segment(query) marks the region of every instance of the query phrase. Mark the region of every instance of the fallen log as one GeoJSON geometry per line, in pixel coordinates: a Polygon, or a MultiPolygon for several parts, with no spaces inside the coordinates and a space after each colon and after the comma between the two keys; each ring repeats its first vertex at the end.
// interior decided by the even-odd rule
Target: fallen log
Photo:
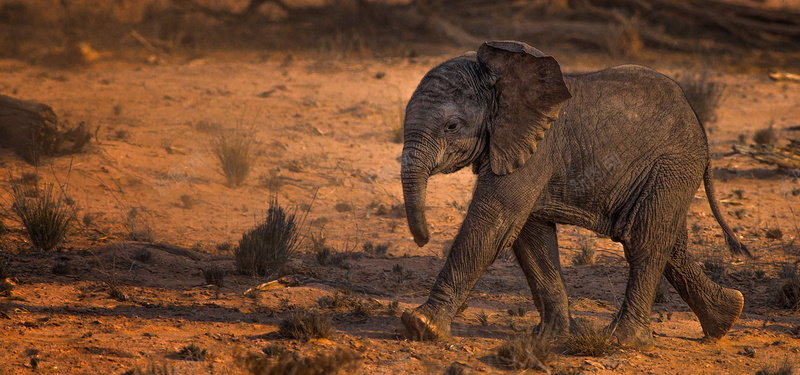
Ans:
{"type": "Polygon", "coordinates": [[[792,140],[788,146],[784,147],[779,147],[768,145],[756,145],[750,146],[734,144],[733,148],[733,152],[749,156],[758,161],[764,163],[774,165],[787,170],[800,169],[800,140],[792,140]]]}
{"type": "Polygon", "coordinates": [[[53,109],[48,105],[36,102],[22,100],[6,96],[0,94],[0,147],[8,148],[30,163],[37,164],[44,157],[79,151],[89,142],[91,135],[83,123],[74,128],[68,128],[66,124],[59,121],[53,109]]]}

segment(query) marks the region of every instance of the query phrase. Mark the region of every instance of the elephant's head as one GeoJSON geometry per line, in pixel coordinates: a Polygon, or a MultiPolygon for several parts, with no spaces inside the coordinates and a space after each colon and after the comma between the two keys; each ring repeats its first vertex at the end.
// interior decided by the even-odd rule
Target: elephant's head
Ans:
{"type": "Polygon", "coordinates": [[[405,141],[401,163],[401,174],[405,204],[409,227],[417,244],[422,247],[429,241],[429,234],[424,213],[427,181],[430,176],[437,173],[451,173],[471,164],[479,168],[487,157],[492,172],[498,175],[505,175],[521,167],[536,150],[536,146],[557,116],[562,103],[571,96],[564,82],[560,68],[556,60],[523,43],[517,42],[494,41],[482,44],[477,52],[449,60],[427,73],[410,99],[406,111],[404,130],[405,141]]]}

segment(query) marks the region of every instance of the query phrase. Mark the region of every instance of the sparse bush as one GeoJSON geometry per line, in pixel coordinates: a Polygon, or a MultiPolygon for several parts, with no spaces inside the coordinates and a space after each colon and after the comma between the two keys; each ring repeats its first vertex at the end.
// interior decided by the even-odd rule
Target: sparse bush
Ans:
{"type": "Polygon", "coordinates": [[[150,250],[143,248],[139,248],[141,249],[136,250],[132,256],[132,259],[141,263],[148,264],[152,263],[154,259],[153,254],[150,250]]]}
{"type": "Polygon", "coordinates": [[[335,250],[328,247],[324,247],[324,248],[318,251],[316,255],[316,259],[319,264],[325,266],[331,265],[343,268],[347,268],[348,263],[347,260],[351,254],[348,252],[335,250]]]}
{"type": "Polygon", "coordinates": [[[10,261],[6,260],[7,261],[0,262],[0,296],[10,297],[13,290],[14,285],[8,281],[10,274],[8,265],[10,261]]]}
{"type": "Polygon", "coordinates": [[[484,311],[481,311],[475,315],[478,321],[481,326],[489,326],[490,323],[488,314],[484,311]]]}
{"type": "Polygon", "coordinates": [[[141,208],[133,207],[128,213],[126,217],[127,239],[131,241],[146,242],[154,242],[154,231],[150,222],[150,218],[146,214],[145,209],[141,208]]]}
{"type": "Polygon", "coordinates": [[[657,288],[654,303],[666,303],[670,302],[669,288],[669,284],[665,277],[662,276],[657,288]]]}
{"type": "Polygon", "coordinates": [[[332,319],[330,315],[320,313],[313,310],[301,310],[292,312],[288,317],[280,322],[279,327],[279,333],[281,337],[292,339],[298,339],[304,341],[312,339],[328,338],[332,335],[333,331],[332,319]]]}
{"type": "Polygon", "coordinates": [[[783,237],[783,233],[781,229],[778,227],[773,227],[765,230],[765,237],[769,239],[775,239],[779,240],[783,237]]]}
{"type": "Polygon", "coordinates": [[[280,356],[287,353],[288,351],[286,347],[273,344],[263,347],[262,351],[265,355],[269,357],[273,357],[280,356]]]}
{"type": "Polygon", "coordinates": [[[195,204],[195,199],[189,195],[187,194],[182,194],[180,198],[182,206],[181,207],[188,210],[193,208],[195,204]]]}
{"type": "Polygon", "coordinates": [[[60,261],[56,263],[55,263],[51,269],[52,274],[62,275],[66,275],[70,273],[71,272],[71,268],[68,262],[60,261]]]}
{"type": "Polygon", "coordinates": [[[566,342],[567,349],[574,355],[598,357],[610,352],[615,349],[609,336],[588,321],[583,319],[577,319],[577,328],[575,332],[570,334],[566,342]]]}
{"type": "Polygon", "coordinates": [[[87,212],[83,215],[82,219],[82,223],[87,227],[93,224],[95,219],[97,215],[92,213],[87,212]]]}
{"type": "Polygon", "coordinates": [[[337,212],[346,212],[353,211],[354,208],[353,205],[347,202],[341,201],[343,202],[338,202],[334,207],[337,212]]]}
{"type": "Polygon", "coordinates": [[[199,347],[193,343],[184,347],[178,352],[178,356],[185,360],[190,361],[205,361],[208,355],[208,351],[199,347]]]}
{"type": "Polygon", "coordinates": [[[373,254],[377,256],[382,257],[386,255],[390,246],[389,242],[376,245],[368,241],[363,244],[363,251],[369,254],[373,254]]]}
{"type": "Polygon", "coordinates": [[[106,282],[108,289],[108,293],[109,297],[116,300],[120,302],[124,302],[129,300],[128,295],[121,290],[116,283],[116,281],[113,275],[111,275],[106,282]]]}
{"type": "Polygon", "coordinates": [[[573,260],[576,265],[590,265],[595,263],[596,259],[595,250],[596,244],[591,235],[587,235],[579,232],[576,240],[578,243],[579,250],[581,251],[579,255],[573,260]]]}
{"type": "Polygon", "coordinates": [[[500,363],[506,366],[519,370],[537,368],[546,370],[545,366],[548,362],[550,358],[552,346],[552,342],[528,333],[522,336],[513,338],[506,341],[497,348],[495,356],[500,363]]]}
{"type": "Polygon", "coordinates": [[[761,370],[757,371],[755,375],[792,375],[794,372],[795,365],[788,357],[784,357],[783,361],[777,362],[770,362],[761,364],[761,370]]]}
{"type": "Polygon", "coordinates": [[[508,309],[508,314],[513,317],[522,317],[526,316],[527,310],[524,306],[520,305],[515,307],[508,309]]]}
{"type": "Polygon", "coordinates": [[[442,375],[464,375],[472,373],[465,365],[459,362],[453,362],[447,366],[444,371],[442,375]]]}
{"type": "Polygon", "coordinates": [[[391,316],[397,316],[400,312],[400,310],[399,301],[393,301],[387,305],[387,313],[391,316]]]}
{"type": "Polygon", "coordinates": [[[62,242],[71,228],[75,217],[74,211],[64,203],[62,199],[55,197],[53,184],[45,184],[41,187],[21,184],[12,184],[13,203],[12,210],[19,218],[31,243],[35,248],[47,251],[53,249],[62,242]]]}
{"type": "Polygon", "coordinates": [[[721,83],[711,80],[708,72],[704,71],[691,76],[687,76],[680,80],[680,84],[688,101],[696,113],[699,120],[703,123],[709,123],[716,120],[716,111],[720,104],[725,85],[721,83]]]}
{"type": "Polygon", "coordinates": [[[356,352],[348,349],[338,349],[334,352],[329,354],[322,353],[314,355],[303,357],[295,353],[286,352],[277,357],[277,361],[273,357],[262,355],[252,353],[243,358],[237,358],[237,360],[250,374],[257,375],[310,374],[337,374],[347,370],[352,371],[358,367],[359,361],[359,357],[356,352]]]}
{"type": "Polygon", "coordinates": [[[166,363],[162,363],[161,365],[156,365],[155,362],[151,362],[150,365],[143,368],[136,368],[126,371],[121,375],[174,375],[178,373],[174,368],[171,369],[167,367],[166,363]]]}
{"type": "Polygon", "coordinates": [[[219,251],[230,251],[232,248],[232,244],[229,242],[223,242],[215,245],[215,248],[219,251]]]}
{"type": "Polygon", "coordinates": [[[216,266],[213,266],[202,269],[202,273],[204,277],[205,281],[207,285],[212,285],[220,287],[224,287],[224,277],[225,275],[224,270],[216,266]]]}
{"type": "Polygon", "coordinates": [[[761,129],[756,132],[753,137],[754,142],[759,145],[774,145],[777,143],[778,139],[776,132],[771,125],[769,128],[761,129]]]}
{"type": "Polygon", "coordinates": [[[277,198],[272,198],[266,219],[254,229],[243,235],[238,247],[234,252],[236,266],[239,272],[254,276],[270,277],[276,274],[296,251],[300,243],[298,223],[295,212],[290,213],[277,204],[277,198]]]}
{"type": "Polygon", "coordinates": [[[254,135],[252,131],[247,131],[239,129],[232,131],[218,131],[212,140],[212,149],[220,163],[222,171],[226,178],[229,186],[233,187],[240,186],[249,174],[251,166],[254,160],[254,135]]]}
{"type": "Polygon", "coordinates": [[[800,276],[795,276],[781,283],[780,283],[775,293],[775,300],[780,307],[796,311],[800,311],[800,276]]]}
{"type": "Polygon", "coordinates": [[[318,303],[320,307],[324,309],[339,310],[352,309],[359,303],[360,299],[354,296],[342,293],[337,293],[331,296],[325,296],[318,299],[318,303]]]}

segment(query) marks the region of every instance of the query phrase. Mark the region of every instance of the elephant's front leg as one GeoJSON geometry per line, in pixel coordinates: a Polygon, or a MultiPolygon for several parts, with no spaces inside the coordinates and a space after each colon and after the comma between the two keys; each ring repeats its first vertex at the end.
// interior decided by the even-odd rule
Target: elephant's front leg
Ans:
{"type": "Polygon", "coordinates": [[[568,300],[562,277],[558,249],[557,237],[555,224],[543,222],[536,219],[529,219],[523,227],[513,247],[516,256],[529,284],[536,306],[540,313],[541,321],[537,329],[537,334],[555,338],[564,337],[568,332],[571,320],[568,309],[568,300]]]}
{"type": "Polygon", "coordinates": [[[410,335],[418,339],[449,337],[451,321],[458,309],[464,302],[480,277],[496,258],[501,249],[512,244],[516,239],[546,181],[544,174],[533,178],[523,173],[516,173],[505,176],[494,175],[485,167],[479,177],[470,207],[460,230],[454,241],[446,261],[433,286],[428,300],[415,310],[403,312],[402,320],[410,335]]]}
{"type": "Polygon", "coordinates": [[[450,336],[450,325],[458,309],[464,302],[482,274],[495,259],[501,248],[504,235],[512,225],[496,215],[475,214],[474,211],[483,210],[472,207],[453,243],[447,259],[433,286],[428,301],[413,311],[405,311],[402,316],[402,320],[411,337],[418,340],[444,338],[450,336]]]}

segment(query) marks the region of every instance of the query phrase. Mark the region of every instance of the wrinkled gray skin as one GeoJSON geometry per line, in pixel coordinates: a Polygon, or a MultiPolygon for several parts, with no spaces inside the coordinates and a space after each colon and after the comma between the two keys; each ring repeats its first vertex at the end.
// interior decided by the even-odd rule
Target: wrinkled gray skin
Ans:
{"type": "Polygon", "coordinates": [[[411,336],[419,339],[449,337],[451,320],[483,272],[504,248],[511,245],[529,284],[541,318],[538,332],[560,338],[569,330],[571,320],[559,262],[555,224],[569,224],[584,227],[622,243],[630,271],[623,304],[607,330],[624,346],[647,351],[654,346],[649,322],[656,289],[662,273],[696,314],[708,339],[719,339],[731,329],[741,313],[743,298],[739,291],[723,288],[709,279],[687,255],[686,212],[697,188],[704,181],[709,203],[734,253],[748,253],[734,238],[720,214],[709,172],[709,157],[705,132],[679,86],[667,77],[643,67],[628,65],[585,74],[563,75],[556,60],[520,42],[485,42],[476,53],[452,59],[435,68],[424,77],[407,105],[401,174],[409,227],[419,247],[430,240],[424,212],[427,180],[433,174],[454,172],[471,164],[478,177],[471,205],[427,301],[416,309],[403,313],[402,320],[411,336]]]}

